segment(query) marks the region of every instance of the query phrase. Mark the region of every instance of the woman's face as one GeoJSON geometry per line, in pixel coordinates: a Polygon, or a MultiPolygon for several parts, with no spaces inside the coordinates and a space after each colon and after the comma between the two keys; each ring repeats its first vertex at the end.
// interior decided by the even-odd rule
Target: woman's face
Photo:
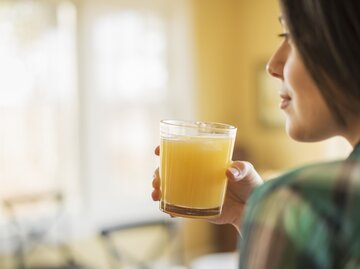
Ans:
{"type": "Polygon", "coordinates": [[[327,106],[316,85],[308,73],[296,48],[292,42],[291,37],[288,33],[282,19],[283,27],[283,34],[279,35],[284,38],[282,42],[269,61],[267,67],[268,73],[282,81],[282,86],[279,91],[279,95],[281,100],[280,107],[286,115],[286,130],[290,137],[296,140],[306,142],[322,140],[338,134],[340,128],[333,118],[330,111],[327,106]]]}

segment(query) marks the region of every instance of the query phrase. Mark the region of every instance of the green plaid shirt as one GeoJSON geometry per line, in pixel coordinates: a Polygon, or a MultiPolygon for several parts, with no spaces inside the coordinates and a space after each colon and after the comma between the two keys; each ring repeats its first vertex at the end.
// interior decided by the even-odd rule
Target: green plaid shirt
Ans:
{"type": "Polygon", "coordinates": [[[292,171],[266,183],[255,191],[249,201],[242,226],[243,238],[240,242],[240,269],[325,269],[335,269],[344,268],[349,269],[360,268],[360,145],[358,144],[347,160],[313,165],[300,168],[292,171]]]}

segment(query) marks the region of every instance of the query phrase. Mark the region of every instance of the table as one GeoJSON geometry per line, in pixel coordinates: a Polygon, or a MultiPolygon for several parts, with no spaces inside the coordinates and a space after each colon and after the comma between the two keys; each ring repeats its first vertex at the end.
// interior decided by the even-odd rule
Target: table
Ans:
{"type": "Polygon", "coordinates": [[[238,252],[225,252],[223,253],[215,253],[202,256],[201,256],[197,258],[191,262],[190,269],[238,269],[238,262],[239,256],[238,252]]]}

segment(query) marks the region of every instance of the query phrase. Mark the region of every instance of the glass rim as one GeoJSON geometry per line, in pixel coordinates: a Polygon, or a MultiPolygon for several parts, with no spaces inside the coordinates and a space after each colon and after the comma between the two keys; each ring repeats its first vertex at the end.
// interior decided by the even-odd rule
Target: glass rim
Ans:
{"type": "Polygon", "coordinates": [[[165,125],[177,127],[192,128],[197,128],[199,127],[211,130],[228,131],[234,130],[233,131],[237,130],[238,129],[234,126],[229,124],[216,122],[205,121],[187,120],[168,119],[164,119],[160,121],[161,124],[165,124],[165,125]]]}

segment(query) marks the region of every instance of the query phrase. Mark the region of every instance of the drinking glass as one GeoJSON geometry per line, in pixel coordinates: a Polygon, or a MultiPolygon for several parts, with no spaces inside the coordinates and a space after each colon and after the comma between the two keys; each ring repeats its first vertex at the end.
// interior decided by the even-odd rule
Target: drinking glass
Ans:
{"type": "Polygon", "coordinates": [[[221,123],[194,121],[172,120],[161,120],[160,125],[160,188],[161,192],[160,205],[161,210],[172,215],[187,217],[206,218],[221,214],[227,184],[226,171],[230,164],[233,151],[236,134],[236,128],[230,125],[221,123]]]}

